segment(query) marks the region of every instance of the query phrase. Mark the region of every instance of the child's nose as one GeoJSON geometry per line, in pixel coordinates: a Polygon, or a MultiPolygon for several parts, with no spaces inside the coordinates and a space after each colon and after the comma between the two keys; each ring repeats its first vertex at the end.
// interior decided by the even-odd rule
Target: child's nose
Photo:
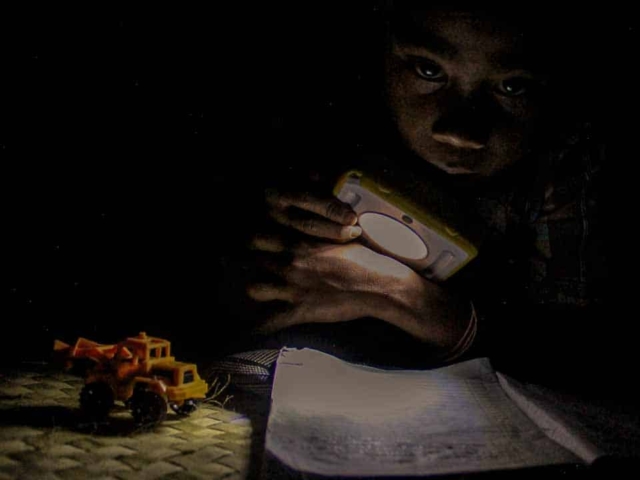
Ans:
{"type": "Polygon", "coordinates": [[[432,138],[438,142],[447,144],[460,149],[479,150],[485,148],[489,140],[492,122],[490,110],[487,105],[482,105],[483,102],[469,99],[457,100],[454,105],[447,108],[441,109],[442,113],[432,126],[432,138]]]}

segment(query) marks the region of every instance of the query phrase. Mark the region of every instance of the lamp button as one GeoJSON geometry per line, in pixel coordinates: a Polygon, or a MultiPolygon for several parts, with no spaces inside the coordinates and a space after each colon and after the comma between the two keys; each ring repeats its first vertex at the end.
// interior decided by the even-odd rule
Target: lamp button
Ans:
{"type": "Polygon", "coordinates": [[[349,204],[352,208],[356,206],[360,201],[361,200],[361,196],[356,193],[352,191],[348,191],[344,193],[339,195],[339,199],[343,202],[349,204]]]}
{"type": "Polygon", "coordinates": [[[433,263],[430,268],[435,274],[439,276],[443,271],[447,271],[451,265],[455,260],[455,256],[452,252],[448,251],[443,251],[433,263]]]}

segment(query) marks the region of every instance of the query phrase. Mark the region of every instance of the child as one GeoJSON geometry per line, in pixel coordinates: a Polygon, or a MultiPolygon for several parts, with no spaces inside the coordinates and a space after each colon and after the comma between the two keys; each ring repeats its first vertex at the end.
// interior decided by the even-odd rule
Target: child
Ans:
{"type": "Polygon", "coordinates": [[[260,331],[272,335],[267,345],[298,345],[301,331],[308,345],[325,347],[348,358],[383,364],[435,366],[481,353],[526,367],[535,355],[537,372],[546,361],[551,366],[564,365],[573,373],[588,356],[590,346],[603,332],[593,319],[604,303],[606,268],[601,242],[598,197],[601,144],[577,112],[582,86],[569,81],[578,56],[570,43],[560,44],[550,25],[543,27],[521,5],[511,10],[470,7],[466,2],[425,2],[397,0],[385,11],[384,96],[388,133],[377,145],[389,170],[412,168],[415,172],[441,184],[467,214],[481,219],[486,230],[477,260],[443,285],[429,281],[399,262],[375,252],[358,242],[361,230],[350,207],[329,196],[283,189],[266,194],[271,218],[279,228],[278,233],[257,232],[250,245],[260,256],[259,269],[268,276],[247,286],[248,297],[262,306],[280,306],[262,319],[260,331]],[[328,334],[328,340],[310,339],[328,334]]]}

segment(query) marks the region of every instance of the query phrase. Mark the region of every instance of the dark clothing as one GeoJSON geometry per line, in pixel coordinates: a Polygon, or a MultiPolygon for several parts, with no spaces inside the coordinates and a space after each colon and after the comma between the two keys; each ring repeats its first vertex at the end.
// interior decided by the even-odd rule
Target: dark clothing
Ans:
{"type": "MultiPolygon", "coordinates": [[[[621,386],[630,368],[632,338],[629,322],[622,312],[618,295],[618,284],[612,268],[612,242],[608,235],[610,211],[605,208],[606,183],[603,168],[606,152],[605,144],[586,126],[561,148],[538,160],[536,168],[509,189],[490,193],[476,199],[477,210],[488,229],[477,263],[456,280],[468,288],[479,315],[477,340],[466,356],[490,356],[498,368],[529,376],[532,380],[566,384],[621,386]]],[[[621,248],[616,257],[626,255],[621,248]]]]}

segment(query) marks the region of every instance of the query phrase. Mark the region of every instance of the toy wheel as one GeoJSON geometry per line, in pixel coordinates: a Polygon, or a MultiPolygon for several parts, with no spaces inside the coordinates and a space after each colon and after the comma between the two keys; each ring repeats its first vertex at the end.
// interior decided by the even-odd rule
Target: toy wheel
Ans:
{"type": "Polygon", "coordinates": [[[142,425],[148,425],[162,422],[166,418],[167,412],[167,402],[162,396],[154,392],[146,390],[147,391],[140,391],[135,393],[131,400],[131,406],[132,414],[136,423],[142,425]]]}
{"type": "Polygon", "coordinates": [[[110,386],[102,382],[94,382],[85,385],[80,394],[80,406],[83,411],[93,417],[98,418],[103,418],[107,416],[114,404],[114,393],[110,386]]]}
{"type": "Polygon", "coordinates": [[[184,402],[179,408],[177,412],[178,413],[182,415],[188,415],[194,412],[197,408],[197,404],[195,400],[193,399],[188,399],[184,401],[184,402]]]}

